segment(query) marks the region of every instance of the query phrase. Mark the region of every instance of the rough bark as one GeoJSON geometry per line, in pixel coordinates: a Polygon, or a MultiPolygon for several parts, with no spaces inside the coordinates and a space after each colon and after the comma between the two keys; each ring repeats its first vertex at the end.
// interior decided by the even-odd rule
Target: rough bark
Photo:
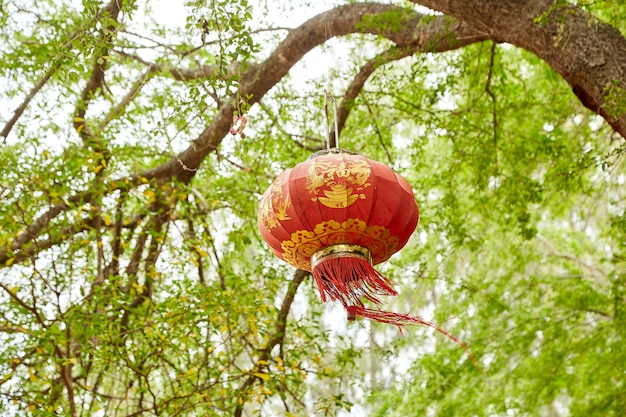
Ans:
{"type": "Polygon", "coordinates": [[[566,80],[582,104],[605,119],[621,136],[626,138],[626,45],[626,39],[618,30],[579,8],[564,1],[546,0],[521,1],[515,0],[411,0],[414,2],[454,17],[495,41],[506,42],[525,49],[537,55],[566,80]]]}

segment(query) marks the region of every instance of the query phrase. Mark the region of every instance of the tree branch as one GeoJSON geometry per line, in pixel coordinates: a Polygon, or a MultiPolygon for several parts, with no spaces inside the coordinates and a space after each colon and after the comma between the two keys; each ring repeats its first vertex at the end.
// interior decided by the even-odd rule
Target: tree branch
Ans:
{"type": "MultiPolygon", "coordinates": [[[[339,134],[341,134],[348,116],[354,104],[355,99],[360,93],[366,82],[375,70],[393,61],[401,59],[411,55],[415,53],[415,48],[411,47],[392,47],[370,60],[362,66],[359,72],[354,78],[345,93],[337,109],[337,122],[339,134]]],[[[328,137],[332,148],[335,136],[334,126],[330,132],[328,137]]]]}
{"type": "MultiPolygon", "coordinates": [[[[19,118],[26,109],[28,105],[40,90],[45,85],[61,66],[62,60],[57,59],[35,85],[27,95],[22,103],[18,107],[11,118],[6,124],[0,134],[0,136],[6,138],[19,118]]],[[[69,38],[59,49],[68,53],[72,50],[72,42],[82,34],[86,32],[93,22],[94,20],[98,20],[102,15],[103,11],[106,11],[106,7],[98,13],[85,27],[73,33],[69,38]]]]}
{"type": "MultiPolygon", "coordinates": [[[[87,127],[85,119],[88,104],[95,96],[98,91],[102,91],[105,86],[104,74],[107,67],[109,48],[107,47],[98,48],[98,53],[95,54],[93,67],[90,78],[85,86],[77,103],[74,115],[74,127],[79,135],[88,146],[94,139],[94,132],[87,127]]],[[[107,14],[107,16],[113,20],[117,20],[123,0],[112,0],[109,4],[102,9],[101,15],[107,14]]],[[[102,30],[102,37],[101,42],[104,44],[110,43],[116,31],[115,26],[109,25],[102,30]]],[[[100,142],[96,147],[96,151],[104,152],[104,145],[100,142]]]]}
{"type": "Polygon", "coordinates": [[[496,52],[496,42],[492,42],[490,50],[490,56],[487,79],[485,86],[485,91],[489,96],[491,100],[492,106],[492,134],[494,149],[495,161],[495,165],[496,173],[500,172],[499,171],[498,152],[498,134],[499,126],[498,128],[497,109],[497,102],[495,94],[491,88],[491,84],[496,52]]]}
{"type": "Polygon", "coordinates": [[[582,260],[571,255],[560,253],[549,240],[539,233],[536,234],[537,239],[543,243],[552,255],[557,257],[562,258],[575,263],[587,270],[593,275],[597,277],[597,278],[606,279],[607,274],[601,270],[587,263],[582,260]]]}
{"type": "Polygon", "coordinates": [[[507,42],[530,51],[542,59],[569,83],[574,93],[585,107],[602,116],[622,137],[626,138],[626,38],[615,28],[603,22],[580,8],[568,3],[551,0],[537,0],[530,2],[511,0],[411,0],[411,1],[452,16],[469,25],[476,31],[498,42],[507,42]]]}
{"type": "MultiPolygon", "coordinates": [[[[342,36],[353,33],[365,33],[383,36],[400,46],[411,46],[417,51],[427,51],[442,52],[487,39],[484,34],[479,34],[469,26],[462,23],[455,23],[444,17],[431,19],[425,24],[421,23],[424,16],[416,12],[395,6],[376,3],[351,3],[317,15],[290,32],[265,61],[257,65],[251,65],[249,69],[241,75],[240,90],[237,97],[250,97],[248,104],[255,104],[274,86],[279,82],[300,59],[315,47],[322,44],[332,37],[342,36]],[[395,19],[394,27],[401,27],[397,30],[389,31],[386,24],[372,17],[388,16],[391,20],[395,19]],[[399,26],[397,19],[402,21],[399,26]]],[[[192,146],[164,164],[141,174],[147,178],[159,177],[165,174],[183,182],[189,181],[193,176],[208,153],[215,150],[229,130],[235,109],[232,104],[226,103],[215,116],[212,123],[199,135],[192,146]]]]}
{"type": "Polygon", "coordinates": [[[116,117],[122,114],[124,110],[132,101],[137,95],[143,86],[145,86],[155,71],[151,67],[149,70],[142,74],[139,78],[133,85],[130,90],[115,107],[109,113],[100,123],[97,130],[101,131],[116,117]]]}
{"type": "MultiPolygon", "coordinates": [[[[423,24],[418,20],[417,27],[411,36],[405,36],[416,41],[407,43],[399,42],[394,46],[380,54],[363,65],[346,91],[338,108],[338,129],[340,134],[342,130],[354,101],[371,75],[379,68],[391,62],[399,60],[419,52],[442,52],[460,48],[469,44],[488,39],[487,36],[479,34],[462,22],[453,24],[448,17],[442,16],[423,24]]],[[[334,140],[334,127],[329,134],[331,145],[334,140]]]]}
{"type": "MultiPolygon", "coordinates": [[[[485,34],[480,34],[464,23],[452,23],[446,17],[439,17],[422,24],[422,14],[394,6],[376,3],[354,3],[336,8],[316,16],[290,32],[274,51],[263,63],[251,66],[241,77],[239,97],[250,97],[249,104],[257,103],[273,86],[277,84],[300,59],[313,48],[327,41],[329,37],[341,36],[353,33],[366,33],[383,35],[400,46],[412,48],[416,51],[431,51],[442,52],[486,39],[485,34]],[[403,24],[399,30],[391,32],[386,29],[384,24],[372,24],[372,17],[387,14],[395,18],[401,17],[403,24]]],[[[187,149],[159,166],[112,182],[101,194],[97,192],[96,187],[75,195],[52,207],[26,228],[12,243],[9,252],[5,249],[0,250],[0,265],[5,264],[11,252],[18,251],[27,243],[39,236],[53,218],[70,209],[71,203],[91,201],[98,195],[103,195],[122,188],[127,189],[154,179],[165,179],[188,183],[195,175],[202,162],[210,152],[215,151],[229,131],[235,109],[231,103],[225,103],[215,115],[211,124],[206,127],[187,149]]],[[[93,81],[98,77],[92,75],[93,81]]]]}
{"type": "Polygon", "coordinates": [[[146,237],[150,234],[150,243],[144,261],[144,266],[145,282],[141,291],[133,300],[128,307],[123,307],[124,311],[123,315],[120,321],[120,334],[125,334],[128,328],[128,324],[133,310],[139,306],[145,300],[151,298],[153,291],[153,274],[163,243],[162,235],[167,235],[167,228],[169,216],[172,208],[165,203],[165,197],[163,194],[153,203],[153,210],[157,212],[142,235],[144,242],[140,245],[138,244],[134,254],[133,253],[132,270],[129,265],[127,271],[132,279],[129,282],[129,291],[133,283],[136,282],[136,277],[146,241],[146,237]],[[166,231],[162,232],[165,225],[166,231]]]}
{"type": "MultiPolygon", "coordinates": [[[[264,347],[258,350],[259,354],[255,368],[260,361],[267,361],[270,357],[271,352],[275,346],[283,343],[286,334],[287,318],[296,293],[299,286],[308,275],[309,277],[309,272],[302,270],[297,270],[294,275],[293,279],[289,283],[286,295],[282,302],[280,310],[276,319],[276,323],[274,333],[270,338],[264,347]]],[[[258,380],[262,384],[263,380],[251,373],[237,391],[239,394],[238,398],[243,399],[248,389],[258,380]]],[[[235,410],[234,417],[241,417],[245,401],[237,401],[235,410]]]]}
{"type": "Polygon", "coordinates": [[[28,94],[23,101],[18,107],[11,118],[6,124],[0,134],[5,140],[15,124],[19,118],[23,113],[26,109],[34,97],[49,80],[52,76],[58,69],[61,65],[57,62],[56,64],[51,67],[37,83],[28,94]]]}
{"type": "Polygon", "coordinates": [[[176,67],[168,63],[156,64],[149,62],[134,54],[130,54],[120,50],[115,50],[117,54],[130,58],[148,67],[148,71],[151,73],[166,74],[178,81],[189,81],[201,79],[207,79],[218,76],[225,79],[229,79],[238,75],[241,71],[242,66],[240,62],[235,61],[221,68],[217,65],[206,65],[195,68],[184,68],[176,67]]]}

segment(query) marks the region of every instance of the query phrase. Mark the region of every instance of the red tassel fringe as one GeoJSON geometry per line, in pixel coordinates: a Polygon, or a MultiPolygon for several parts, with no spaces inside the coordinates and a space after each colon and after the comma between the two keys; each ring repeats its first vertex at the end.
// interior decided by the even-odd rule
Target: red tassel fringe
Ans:
{"type": "Polygon", "coordinates": [[[368,261],[359,257],[345,256],[347,257],[330,257],[322,260],[313,267],[312,271],[322,302],[338,301],[345,307],[348,315],[348,320],[352,321],[358,316],[384,323],[395,325],[402,331],[404,325],[424,325],[434,329],[459,345],[465,350],[474,364],[478,366],[474,357],[466,344],[451,334],[432,323],[425,321],[419,317],[373,309],[366,309],[360,297],[364,297],[379,307],[382,303],[380,296],[396,296],[397,292],[393,288],[391,281],[375,270],[368,261]]]}
{"type": "Polygon", "coordinates": [[[383,303],[377,296],[397,295],[390,281],[376,270],[372,266],[367,260],[357,257],[347,257],[336,257],[322,260],[312,268],[312,272],[319,290],[322,302],[333,301],[339,301],[346,307],[355,305],[363,307],[362,296],[379,306],[383,303]]]}
{"type": "Polygon", "coordinates": [[[360,306],[348,306],[346,309],[349,317],[354,317],[358,316],[384,323],[396,325],[400,329],[401,333],[404,325],[424,325],[434,329],[462,347],[469,356],[473,363],[478,366],[477,362],[467,345],[456,337],[432,323],[426,321],[421,318],[408,315],[365,308],[360,306]]]}

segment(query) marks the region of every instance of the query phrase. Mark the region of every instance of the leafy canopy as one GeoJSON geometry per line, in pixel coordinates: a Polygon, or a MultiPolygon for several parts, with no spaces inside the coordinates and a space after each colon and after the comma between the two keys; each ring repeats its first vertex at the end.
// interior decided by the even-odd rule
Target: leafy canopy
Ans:
{"type": "MultiPolygon", "coordinates": [[[[625,141],[616,131],[624,86],[616,81],[605,93],[611,111],[594,113],[583,106],[566,80],[535,54],[486,34],[451,16],[440,16],[412,3],[306,2],[188,1],[183,5],[152,1],[74,2],[0,1],[0,124],[3,129],[0,156],[0,406],[1,415],[169,415],[485,415],[621,416],[626,412],[625,381],[626,192],[625,141]],[[479,362],[475,367],[460,347],[427,328],[397,329],[367,322],[345,323],[345,312],[320,303],[310,276],[276,260],[256,229],[257,201],[276,175],[326,146],[327,122],[337,118],[341,145],[388,164],[411,182],[421,211],[420,226],[405,249],[379,268],[397,283],[400,294],[389,309],[422,315],[466,342],[479,362]],[[246,138],[228,133],[233,116],[247,114],[246,138]],[[336,95],[338,111],[326,120],[324,90],[336,95]]],[[[552,19],[557,9],[587,15],[591,34],[602,21],[623,32],[624,6],[601,1],[558,4],[536,18],[537,28],[569,23],[552,19]]]]}

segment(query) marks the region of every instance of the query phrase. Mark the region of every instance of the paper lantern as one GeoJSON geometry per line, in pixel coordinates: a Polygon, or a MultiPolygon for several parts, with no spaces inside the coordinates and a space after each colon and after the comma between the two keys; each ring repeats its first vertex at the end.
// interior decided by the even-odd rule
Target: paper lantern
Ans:
{"type": "Polygon", "coordinates": [[[398,325],[413,319],[403,315],[366,308],[361,299],[368,299],[376,305],[381,305],[380,296],[397,295],[390,281],[372,267],[386,260],[406,245],[418,222],[419,212],[410,185],[386,165],[341,149],[332,149],[315,154],[308,160],[280,174],[262,197],[259,208],[258,223],[262,235],[277,256],[297,268],[312,271],[322,301],[339,301],[347,310],[349,320],[359,315],[398,325]]]}
{"type": "Polygon", "coordinates": [[[280,174],[261,198],[258,213],[258,224],[262,235],[277,257],[300,269],[311,271],[323,302],[334,301],[343,304],[350,321],[360,316],[395,325],[420,324],[432,327],[462,346],[475,363],[474,357],[464,343],[444,330],[418,317],[384,311],[377,308],[366,308],[362,299],[368,299],[378,308],[382,303],[380,296],[397,296],[392,283],[372,267],[386,260],[404,247],[418,224],[419,212],[411,187],[404,179],[385,165],[349,151],[335,148],[316,153],[311,158],[280,174]]]}

